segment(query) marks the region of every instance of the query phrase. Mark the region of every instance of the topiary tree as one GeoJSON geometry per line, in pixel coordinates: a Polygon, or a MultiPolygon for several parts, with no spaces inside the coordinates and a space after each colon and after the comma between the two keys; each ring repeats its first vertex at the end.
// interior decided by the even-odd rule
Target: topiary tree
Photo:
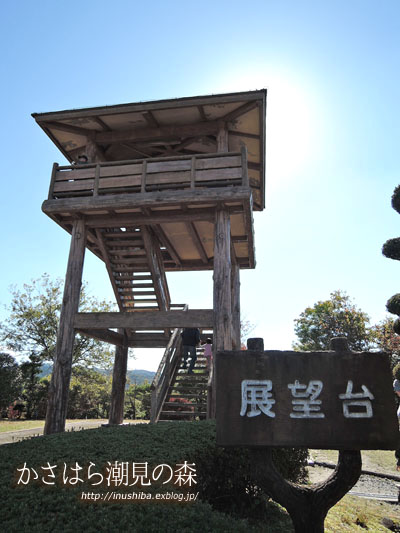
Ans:
{"type": "MultiPolygon", "coordinates": [[[[400,260],[400,238],[393,238],[386,241],[382,248],[382,252],[385,257],[396,260],[400,260]]],[[[397,293],[387,301],[386,306],[388,312],[400,317],[400,293],[397,293]]],[[[400,185],[394,189],[391,203],[393,208],[400,214],[400,185]]],[[[393,330],[395,333],[400,335],[400,319],[398,318],[393,325],[393,330]]]]}

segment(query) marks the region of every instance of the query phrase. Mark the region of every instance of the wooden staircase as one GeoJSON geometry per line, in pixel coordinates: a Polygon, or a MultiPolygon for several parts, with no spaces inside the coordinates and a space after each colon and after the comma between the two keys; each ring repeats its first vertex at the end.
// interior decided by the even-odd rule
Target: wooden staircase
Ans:
{"type": "Polygon", "coordinates": [[[205,419],[207,414],[207,393],[208,371],[206,363],[206,359],[202,356],[203,348],[197,349],[197,358],[193,373],[189,375],[187,369],[182,369],[183,359],[181,357],[181,364],[176,370],[174,378],[169,388],[160,414],[159,421],[176,420],[188,420],[205,419]]]}
{"type": "MultiPolygon", "coordinates": [[[[152,393],[151,422],[178,420],[185,421],[190,421],[207,418],[207,407],[209,384],[209,374],[203,352],[203,347],[197,348],[197,358],[192,374],[189,374],[187,369],[183,369],[182,345],[181,336],[182,328],[176,328],[173,332],[152,384],[152,393]]],[[[201,336],[202,341],[213,335],[208,334],[201,336]]]]}
{"type": "Polygon", "coordinates": [[[168,310],[170,306],[170,297],[160,247],[156,245],[157,239],[148,226],[136,226],[127,228],[110,228],[96,231],[97,240],[101,249],[102,257],[106,265],[118,304],[121,312],[159,310],[168,310]]]}

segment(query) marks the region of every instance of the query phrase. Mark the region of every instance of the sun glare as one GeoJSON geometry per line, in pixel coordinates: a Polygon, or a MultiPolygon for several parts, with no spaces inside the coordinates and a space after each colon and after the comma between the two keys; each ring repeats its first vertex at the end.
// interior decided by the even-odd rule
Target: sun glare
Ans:
{"type": "Polygon", "coordinates": [[[290,181],[294,177],[305,167],[315,147],[315,140],[311,140],[315,132],[315,111],[312,104],[312,99],[304,87],[299,81],[284,75],[270,75],[261,73],[258,69],[257,73],[248,72],[239,78],[234,76],[224,76],[218,85],[218,91],[223,92],[230,92],[251,90],[267,88],[266,149],[266,159],[269,187],[276,187],[282,182],[290,181]]]}

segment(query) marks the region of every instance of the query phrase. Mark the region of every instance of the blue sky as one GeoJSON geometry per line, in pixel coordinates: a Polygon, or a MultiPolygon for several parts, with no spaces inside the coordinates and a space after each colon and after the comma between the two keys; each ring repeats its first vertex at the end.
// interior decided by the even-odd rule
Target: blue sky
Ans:
{"type": "MultiPolygon", "coordinates": [[[[129,1],[25,1],[1,3],[0,38],[3,52],[2,63],[1,193],[0,202],[2,257],[0,264],[0,304],[5,305],[10,301],[9,285],[20,286],[47,271],[51,276],[64,278],[70,237],[40,211],[47,193],[53,161],[66,162],[32,118],[30,113],[158,99],[267,88],[267,140],[266,211],[255,214],[256,270],[242,272],[241,282],[242,312],[255,325],[254,336],[264,336],[266,348],[289,349],[294,339],[293,321],[304,309],[338,289],[345,290],[375,323],[385,318],[385,301],[400,289],[400,264],[381,256],[381,247],[388,238],[400,236],[400,217],[390,206],[391,193],[400,182],[399,164],[400,4],[396,1],[247,1],[155,1],[148,3],[129,1]]],[[[197,308],[212,307],[211,273],[168,275],[172,300],[197,308]]],[[[88,252],[83,273],[94,295],[112,299],[112,290],[103,265],[88,252]]],[[[130,366],[155,370],[160,355],[142,350],[130,366]]],[[[7,315],[2,306],[0,319],[7,315]]]]}

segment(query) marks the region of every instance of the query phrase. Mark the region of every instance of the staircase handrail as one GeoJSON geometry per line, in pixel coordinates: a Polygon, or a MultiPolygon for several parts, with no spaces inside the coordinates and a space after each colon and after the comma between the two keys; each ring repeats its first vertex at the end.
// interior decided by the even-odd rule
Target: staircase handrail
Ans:
{"type": "MultiPolygon", "coordinates": [[[[170,385],[180,360],[181,354],[180,346],[181,342],[181,333],[183,328],[175,328],[171,336],[151,385],[151,413],[150,422],[153,423],[157,422],[170,385]]],[[[183,308],[184,312],[188,309],[188,305],[185,304],[183,308]]]]}

